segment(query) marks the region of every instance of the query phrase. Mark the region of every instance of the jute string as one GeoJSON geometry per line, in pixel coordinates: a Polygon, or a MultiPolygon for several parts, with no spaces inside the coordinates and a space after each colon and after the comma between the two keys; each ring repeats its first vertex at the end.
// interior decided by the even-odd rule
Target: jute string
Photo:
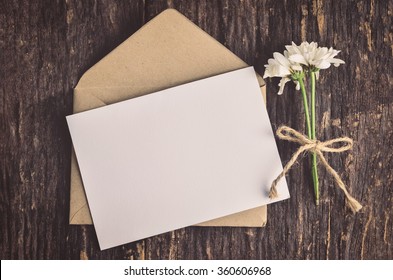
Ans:
{"type": "Polygon", "coordinates": [[[277,135],[280,139],[295,142],[301,145],[298,150],[294,153],[289,161],[285,166],[283,170],[273,182],[270,189],[269,198],[278,198],[277,187],[278,182],[282,179],[297,160],[301,154],[307,152],[316,153],[327,170],[334,178],[339,188],[344,192],[350,209],[354,212],[358,212],[363,206],[354,198],[350,195],[340,177],[334,169],[329,164],[323,154],[323,152],[340,153],[352,149],[353,144],[353,140],[347,137],[337,138],[322,142],[318,140],[313,140],[293,129],[286,126],[280,126],[276,132],[277,135]]]}

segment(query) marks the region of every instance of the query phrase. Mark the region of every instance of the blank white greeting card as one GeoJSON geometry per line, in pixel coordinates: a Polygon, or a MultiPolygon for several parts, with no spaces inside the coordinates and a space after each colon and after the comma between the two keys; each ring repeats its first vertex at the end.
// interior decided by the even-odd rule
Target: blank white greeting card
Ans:
{"type": "Polygon", "coordinates": [[[279,198],[274,200],[267,198],[271,182],[283,170],[268,116],[253,67],[243,69],[197,81],[89,111],[67,116],[67,120],[94,224],[101,250],[144,238],[281,200],[289,197],[286,181],[282,180],[278,187],[279,198]]]}

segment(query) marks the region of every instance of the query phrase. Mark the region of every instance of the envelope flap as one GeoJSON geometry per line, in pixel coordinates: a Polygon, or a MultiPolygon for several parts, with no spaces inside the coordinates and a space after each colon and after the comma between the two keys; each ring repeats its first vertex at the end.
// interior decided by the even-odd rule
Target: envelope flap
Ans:
{"type": "Polygon", "coordinates": [[[107,105],[107,102],[101,99],[96,96],[94,91],[87,88],[85,89],[81,89],[75,88],[77,89],[74,89],[73,112],[76,113],[96,108],[107,105]]]}
{"type": "MultiPolygon", "coordinates": [[[[247,64],[185,17],[174,9],[168,9],[150,21],[85,73],[80,80],[77,86],[78,91],[87,88],[131,87],[140,90],[142,95],[146,91],[158,90],[189,82],[241,68],[247,67],[247,64]],[[154,89],[149,88],[148,84],[154,84],[154,89]]],[[[105,92],[95,94],[95,96],[103,101],[107,98],[105,92]]],[[[259,77],[260,86],[264,85],[263,80],[259,77]]]]}

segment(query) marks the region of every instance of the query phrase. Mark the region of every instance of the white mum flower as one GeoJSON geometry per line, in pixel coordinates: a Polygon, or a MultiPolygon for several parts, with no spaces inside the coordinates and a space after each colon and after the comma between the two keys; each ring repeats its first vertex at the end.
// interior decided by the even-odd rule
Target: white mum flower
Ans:
{"type": "Polygon", "coordinates": [[[341,64],[345,63],[343,60],[335,58],[340,51],[336,50],[332,48],[329,49],[325,47],[318,47],[318,43],[314,42],[309,43],[304,41],[299,47],[293,41],[291,45],[285,46],[289,54],[288,59],[292,62],[301,64],[306,66],[310,68],[317,68],[317,72],[320,69],[325,69],[329,68],[332,64],[337,67],[341,64]]]}
{"type": "MultiPolygon", "coordinates": [[[[297,71],[303,71],[303,69],[299,63],[290,61],[288,55],[289,55],[287,51],[284,51],[284,55],[275,51],[273,55],[274,59],[269,59],[267,65],[265,65],[266,69],[263,78],[270,77],[282,77],[279,84],[280,88],[278,93],[280,96],[283,92],[286,83],[291,80],[291,75],[297,71]]],[[[296,81],[294,82],[298,85],[295,88],[300,89],[300,87],[296,81]]]]}

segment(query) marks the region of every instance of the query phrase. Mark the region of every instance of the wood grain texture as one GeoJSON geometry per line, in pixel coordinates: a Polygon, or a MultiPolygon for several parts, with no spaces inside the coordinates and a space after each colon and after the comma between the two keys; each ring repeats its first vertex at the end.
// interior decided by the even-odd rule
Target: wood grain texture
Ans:
{"type": "MultiPolygon", "coordinates": [[[[0,86],[0,259],[359,259],[393,259],[393,34],[393,1],[273,1],[244,0],[232,1],[152,1],[75,1],[1,0],[0,5],[0,86]],[[72,90],[83,73],[150,19],[168,7],[177,9],[263,74],[263,66],[274,51],[283,51],[285,44],[307,40],[342,50],[339,56],[347,62],[344,66],[323,71],[317,86],[318,135],[322,140],[346,135],[356,140],[353,152],[327,156],[333,168],[339,171],[353,195],[363,203],[364,209],[357,215],[350,214],[346,208],[343,194],[338,190],[329,174],[320,167],[321,202],[319,208],[314,205],[309,165],[305,157],[287,176],[292,198],[268,207],[268,225],[264,228],[206,228],[190,227],[100,252],[93,226],[68,226],[70,157],[71,143],[64,116],[72,112],[72,90]]],[[[273,129],[284,123],[303,132],[305,126],[300,95],[290,84],[282,96],[276,96],[278,80],[268,80],[268,107],[273,129]]],[[[298,146],[294,144],[277,141],[283,163],[288,160],[298,146]]]]}

